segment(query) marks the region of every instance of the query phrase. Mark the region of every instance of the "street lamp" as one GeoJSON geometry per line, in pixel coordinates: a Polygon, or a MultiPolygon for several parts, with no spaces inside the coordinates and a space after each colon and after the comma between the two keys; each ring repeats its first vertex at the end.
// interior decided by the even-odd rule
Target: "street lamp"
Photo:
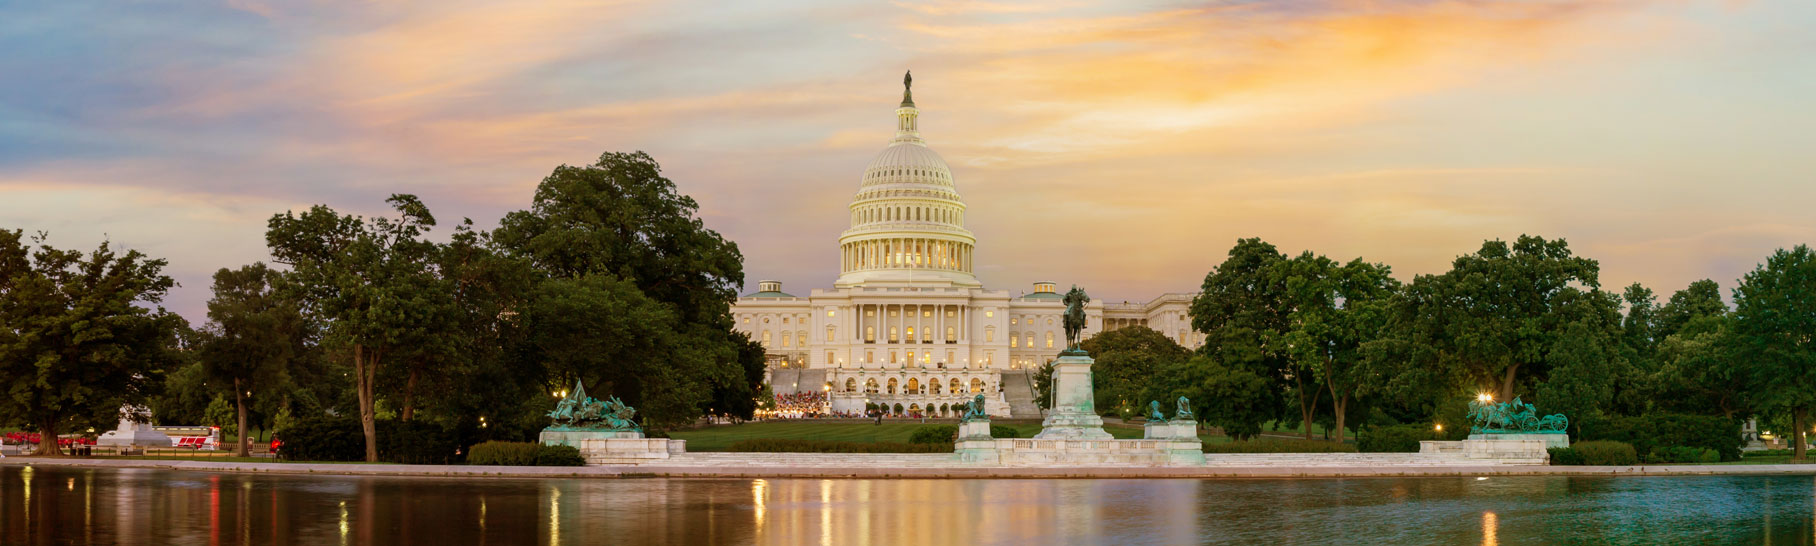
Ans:
{"type": "Polygon", "coordinates": [[[1482,393],[1478,395],[1477,400],[1484,403],[1493,402],[1493,395],[1486,393],[1482,393]]]}

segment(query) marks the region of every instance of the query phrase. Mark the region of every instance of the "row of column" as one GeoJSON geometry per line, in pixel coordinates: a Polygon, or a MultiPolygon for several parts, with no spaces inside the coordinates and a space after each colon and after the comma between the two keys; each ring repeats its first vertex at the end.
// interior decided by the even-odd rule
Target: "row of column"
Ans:
{"type": "Polygon", "coordinates": [[[967,327],[968,306],[943,304],[930,305],[908,304],[860,304],[854,306],[859,321],[852,342],[859,344],[865,343],[898,344],[909,342],[908,328],[915,328],[912,343],[921,344],[923,339],[944,342],[947,328],[953,328],[953,340],[957,343],[968,342],[967,327]],[[954,316],[951,321],[946,318],[946,311],[952,311],[954,316]],[[897,333],[895,340],[890,340],[891,329],[897,333]],[[923,311],[930,311],[932,316],[923,316],[923,311]],[[890,311],[895,311],[896,316],[890,317],[890,311]]]}
{"type": "Polygon", "coordinates": [[[857,241],[842,245],[842,272],[870,269],[897,268],[917,268],[944,269],[968,272],[971,261],[972,247],[968,244],[941,240],[900,238],[857,241]]]}

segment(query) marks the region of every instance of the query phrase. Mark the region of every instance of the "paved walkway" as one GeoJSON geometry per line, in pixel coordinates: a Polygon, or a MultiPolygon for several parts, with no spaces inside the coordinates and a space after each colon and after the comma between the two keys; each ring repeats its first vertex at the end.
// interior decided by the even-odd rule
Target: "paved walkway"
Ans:
{"type": "MultiPolygon", "coordinates": [[[[961,465],[944,454],[872,455],[873,459],[853,459],[851,454],[692,453],[665,463],[582,467],[524,467],[448,465],[391,465],[312,463],[263,463],[16,457],[0,458],[0,465],[22,466],[26,465],[187,470],[191,471],[381,476],[545,478],[632,478],[655,477],[719,478],[1261,478],[1521,476],[1816,475],[1816,464],[1782,465],[1689,465],[1571,466],[1454,464],[1384,464],[1359,461],[1313,464],[1303,459],[1296,463],[1239,464],[1238,456],[1211,454],[1212,464],[1202,467],[1075,466],[1059,467],[1016,467],[961,465]],[[788,455],[793,462],[761,460],[756,455],[788,455]]],[[[1332,454],[1301,454],[1328,460],[1332,454]]]]}

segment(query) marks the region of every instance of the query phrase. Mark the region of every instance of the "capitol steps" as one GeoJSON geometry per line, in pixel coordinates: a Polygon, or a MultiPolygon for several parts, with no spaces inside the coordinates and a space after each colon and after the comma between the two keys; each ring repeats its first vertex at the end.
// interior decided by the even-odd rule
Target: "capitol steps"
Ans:
{"type": "Polygon", "coordinates": [[[1005,400],[1009,405],[1012,418],[1039,418],[1044,417],[1034,399],[1031,377],[1027,370],[1002,371],[1000,381],[1005,400]]]}

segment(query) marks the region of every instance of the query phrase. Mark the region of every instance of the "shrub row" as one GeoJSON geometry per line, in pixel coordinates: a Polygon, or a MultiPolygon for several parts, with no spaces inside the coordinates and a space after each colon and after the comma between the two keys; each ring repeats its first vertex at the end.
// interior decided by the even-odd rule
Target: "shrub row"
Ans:
{"type": "Polygon", "coordinates": [[[1714,450],[1721,461],[1735,461],[1740,459],[1740,450],[1744,443],[1740,434],[1741,421],[1715,416],[1661,413],[1635,417],[1610,417],[1588,420],[1581,423],[1579,441],[1608,440],[1628,443],[1639,453],[1649,454],[1656,448],[1684,447],[1714,450]]]}
{"type": "Polygon", "coordinates": [[[1255,439],[1244,441],[1236,441],[1217,444],[1205,443],[1202,450],[1207,453],[1314,453],[1357,452],[1356,445],[1326,441],[1295,439],[1255,439]]]}
{"type": "Polygon", "coordinates": [[[468,464],[482,465],[533,466],[582,466],[585,462],[578,449],[572,446],[559,445],[551,446],[535,442],[517,442],[487,441],[473,446],[467,457],[468,464]]]}
{"type": "Polygon", "coordinates": [[[1639,462],[1634,447],[1629,443],[1613,441],[1587,441],[1575,443],[1566,448],[1548,448],[1552,465],[1594,465],[1598,466],[1617,465],[1633,465],[1639,462]]]}
{"type": "Polygon", "coordinates": [[[762,438],[737,441],[726,449],[732,452],[788,452],[811,453],[951,453],[954,449],[953,443],[913,443],[879,442],[874,443],[789,439],[762,438]]]}
{"type": "MultiPolygon", "coordinates": [[[[350,417],[324,417],[299,420],[276,432],[283,443],[279,451],[281,457],[288,460],[307,461],[365,461],[365,445],[362,426],[358,419],[350,417]]],[[[379,458],[384,461],[411,464],[450,464],[459,462],[461,447],[455,434],[433,423],[418,421],[387,421],[376,422],[379,458]]]]}
{"type": "Polygon", "coordinates": [[[1420,448],[1420,441],[1438,439],[1437,434],[1432,428],[1422,425],[1404,424],[1400,425],[1364,427],[1358,434],[1357,443],[1358,452],[1418,452],[1420,448]]]}
{"type": "MultiPolygon", "coordinates": [[[[951,444],[956,441],[959,429],[959,425],[926,425],[915,430],[909,438],[908,442],[912,444],[951,444]]],[[[992,438],[1019,438],[1019,432],[1015,428],[998,425],[991,425],[990,430],[992,438]]]]}
{"type": "Polygon", "coordinates": [[[908,442],[912,444],[936,444],[945,443],[949,444],[955,441],[959,427],[955,425],[928,425],[916,429],[909,438],[908,442]]]}
{"type": "Polygon", "coordinates": [[[1714,463],[1720,461],[1719,453],[1712,449],[1680,446],[1671,446],[1667,447],[1655,447],[1649,451],[1645,457],[1645,462],[1654,464],[1663,463],[1714,463]]]}

